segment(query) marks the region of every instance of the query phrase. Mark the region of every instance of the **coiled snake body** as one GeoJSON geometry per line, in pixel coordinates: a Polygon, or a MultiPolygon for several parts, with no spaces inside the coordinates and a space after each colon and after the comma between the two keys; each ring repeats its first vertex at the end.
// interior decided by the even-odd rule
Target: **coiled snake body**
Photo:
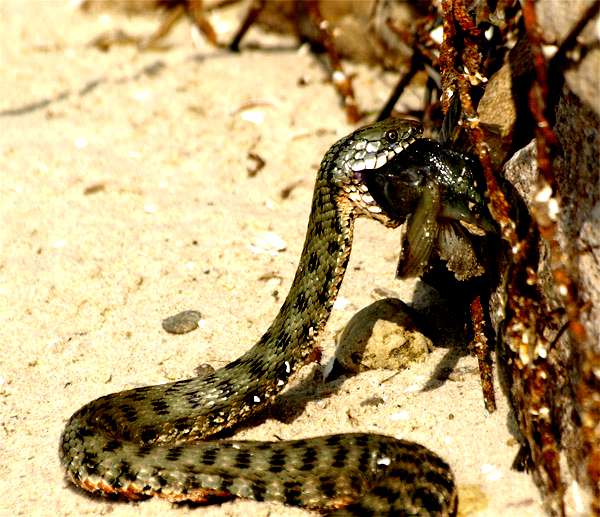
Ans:
{"type": "Polygon", "coordinates": [[[105,396],[86,404],[69,419],[61,439],[59,454],[70,480],[88,491],[134,499],[156,496],[173,501],[205,501],[214,497],[236,496],[319,509],[339,515],[449,515],[456,510],[456,496],[453,476],[447,464],[431,451],[415,443],[374,434],[343,434],[281,442],[205,441],[209,436],[238,424],[268,406],[298,368],[316,358],[315,341],[326,322],[343,277],[351,249],[354,218],[365,214],[392,228],[400,225],[408,213],[387,214],[376,200],[383,191],[370,180],[418,137],[421,126],[411,121],[391,119],[358,130],[334,144],[324,157],[318,173],[305,243],[291,289],[276,318],[257,344],[240,358],[208,376],[129,390],[105,396]]]}

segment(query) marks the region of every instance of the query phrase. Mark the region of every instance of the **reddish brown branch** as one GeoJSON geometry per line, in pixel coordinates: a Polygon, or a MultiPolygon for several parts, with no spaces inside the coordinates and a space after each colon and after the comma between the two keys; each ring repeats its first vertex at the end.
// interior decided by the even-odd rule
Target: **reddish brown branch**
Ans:
{"type": "Polygon", "coordinates": [[[489,344],[485,329],[486,324],[480,296],[476,296],[472,301],[470,305],[470,310],[474,333],[472,345],[472,349],[477,357],[479,366],[480,378],[485,406],[488,412],[494,412],[496,409],[493,378],[493,366],[489,344]]]}
{"type": "Polygon", "coordinates": [[[262,10],[264,9],[266,1],[264,0],[253,0],[240,26],[234,36],[228,47],[231,51],[238,52],[241,41],[251,26],[254,24],[262,10]]]}
{"type": "Polygon", "coordinates": [[[567,52],[576,44],[578,36],[587,24],[600,10],[600,2],[596,0],[586,10],[562,43],[551,63],[547,64],[542,51],[542,36],[538,25],[534,1],[526,0],[523,4],[524,21],[534,60],[536,80],[530,92],[529,102],[531,111],[537,123],[536,134],[536,143],[538,166],[542,179],[537,192],[534,214],[542,235],[549,245],[552,273],[556,288],[564,303],[569,323],[570,335],[578,346],[574,351],[580,367],[576,397],[580,407],[582,440],[586,450],[587,470],[593,495],[592,513],[600,516],[600,434],[597,429],[600,421],[600,384],[594,372],[600,368],[600,357],[587,342],[587,332],[580,320],[581,310],[572,271],[571,256],[563,251],[557,239],[557,216],[559,208],[552,164],[558,141],[551,127],[557,100],[560,94],[558,85],[562,85],[567,52]],[[549,69],[556,84],[551,88],[548,84],[549,69]]]}
{"type": "Polygon", "coordinates": [[[515,395],[516,415],[521,430],[528,443],[536,470],[548,494],[553,494],[553,505],[559,512],[563,511],[561,473],[558,454],[559,441],[553,426],[553,389],[548,383],[551,367],[546,359],[549,345],[543,334],[550,318],[548,307],[543,303],[536,273],[537,259],[535,244],[535,228],[530,229],[530,234],[523,240],[519,239],[514,222],[510,216],[509,205],[494,173],[489,149],[485,141],[478,114],[472,99],[472,88],[485,80],[481,67],[481,36],[469,15],[463,0],[452,2],[446,0],[442,2],[443,9],[445,36],[440,62],[444,90],[446,97],[451,92],[459,95],[467,133],[482,166],[487,186],[491,212],[501,228],[501,235],[509,245],[512,266],[509,270],[507,282],[506,331],[503,347],[509,361],[515,395]]]}

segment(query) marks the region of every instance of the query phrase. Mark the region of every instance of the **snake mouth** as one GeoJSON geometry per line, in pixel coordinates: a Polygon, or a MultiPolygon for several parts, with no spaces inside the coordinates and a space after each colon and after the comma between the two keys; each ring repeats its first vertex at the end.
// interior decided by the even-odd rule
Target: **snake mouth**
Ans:
{"type": "Polygon", "coordinates": [[[408,215],[414,210],[421,195],[424,177],[418,168],[411,166],[405,166],[406,161],[403,157],[417,140],[417,137],[410,137],[396,150],[387,156],[387,160],[378,167],[360,175],[359,189],[361,193],[361,199],[365,206],[366,210],[373,214],[382,214],[387,217],[392,225],[396,226],[403,223],[408,215]]]}
{"type": "Polygon", "coordinates": [[[392,148],[380,153],[376,156],[364,161],[366,167],[359,166],[357,171],[354,163],[352,168],[357,185],[356,191],[350,193],[349,198],[360,204],[371,214],[383,214],[396,224],[401,224],[410,211],[401,210],[395,201],[399,196],[391,191],[407,187],[414,181],[413,177],[408,178],[408,170],[389,171],[389,166],[413,144],[417,141],[417,136],[410,136],[392,148]]]}

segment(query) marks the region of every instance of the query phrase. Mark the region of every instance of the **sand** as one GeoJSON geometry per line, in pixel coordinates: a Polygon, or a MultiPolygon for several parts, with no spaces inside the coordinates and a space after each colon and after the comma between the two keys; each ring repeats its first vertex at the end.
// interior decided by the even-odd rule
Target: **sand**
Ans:
{"type": "MultiPolygon", "coordinates": [[[[82,493],[65,479],[57,454],[60,433],[69,416],[85,402],[112,391],[189,377],[201,363],[223,366],[250,348],[276,314],[291,281],[303,242],[315,173],[325,149],[351,129],[318,60],[291,39],[253,32],[249,39],[264,46],[235,55],[193,43],[187,23],[179,23],[163,51],[141,53],[130,47],[115,47],[105,54],[86,44],[104,30],[118,27],[137,34],[149,33],[159,21],[156,16],[130,18],[114,13],[90,16],[66,2],[1,2],[0,80],[0,216],[0,343],[0,515],[221,515],[311,515],[276,504],[235,501],[199,509],[154,500],[137,503],[114,502],[82,493]],[[203,316],[199,330],[180,336],[166,334],[160,320],[183,309],[197,309],[203,316]],[[250,151],[265,160],[266,166],[252,177],[247,170],[250,151]],[[265,234],[280,239],[271,250],[263,244],[265,234]]],[[[284,422],[270,418],[257,426],[239,431],[235,437],[274,440],[338,432],[371,431],[414,440],[429,446],[453,465],[461,495],[461,515],[542,515],[538,493],[527,475],[509,470],[519,446],[508,430],[512,422],[506,401],[498,388],[499,411],[489,416],[483,408],[475,359],[464,354],[464,343],[455,351],[437,347],[427,360],[395,375],[389,370],[371,371],[333,383],[321,384],[316,366],[306,367],[298,379],[313,391],[296,401],[296,419],[284,422]],[[446,363],[453,366],[452,380],[437,381],[435,372],[446,363]],[[362,403],[378,396],[384,401],[376,405],[362,403]]],[[[384,289],[410,302],[416,284],[394,280],[399,234],[371,221],[358,221],[352,258],[338,302],[320,342],[325,366],[334,354],[336,335],[352,315],[379,298],[384,289]]],[[[361,108],[375,110],[382,104],[396,77],[365,67],[353,66],[361,108]]],[[[222,39],[233,30],[240,11],[235,7],[212,17],[222,39]]]]}

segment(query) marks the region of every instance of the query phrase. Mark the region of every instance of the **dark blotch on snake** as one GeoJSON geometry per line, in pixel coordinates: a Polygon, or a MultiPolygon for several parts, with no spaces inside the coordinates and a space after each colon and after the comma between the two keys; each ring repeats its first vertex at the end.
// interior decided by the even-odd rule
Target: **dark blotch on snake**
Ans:
{"type": "Polygon", "coordinates": [[[314,233],[317,236],[323,236],[324,234],[324,227],[322,222],[320,221],[316,221],[318,222],[315,222],[313,227],[314,233]]]}
{"type": "Polygon", "coordinates": [[[302,456],[302,465],[299,469],[303,471],[308,471],[313,469],[318,456],[317,450],[312,447],[307,447],[304,452],[302,456]]]}
{"type": "Polygon", "coordinates": [[[348,455],[348,449],[341,444],[338,449],[337,449],[333,458],[334,460],[332,466],[336,468],[343,468],[346,466],[346,462],[348,455]]]}
{"type": "Polygon", "coordinates": [[[319,484],[321,492],[328,498],[334,498],[337,492],[335,480],[329,476],[321,476],[319,479],[319,484]]]}
{"type": "Polygon", "coordinates": [[[75,434],[80,439],[84,439],[82,438],[93,436],[94,434],[89,427],[85,427],[77,430],[75,434]]]}
{"type": "Polygon", "coordinates": [[[192,475],[191,475],[185,479],[184,483],[186,491],[187,490],[195,490],[203,487],[200,481],[192,474],[192,475]]]}
{"type": "Polygon", "coordinates": [[[179,460],[184,451],[185,450],[183,446],[176,446],[171,448],[170,448],[166,456],[166,459],[173,462],[179,460]]]}
{"type": "Polygon", "coordinates": [[[221,473],[221,478],[220,489],[224,491],[229,491],[229,488],[233,485],[234,481],[233,477],[227,474],[221,473]]]}
{"type": "Polygon", "coordinates": [[[131,481],[135,481],[137,477],[136,472],[131,469],[131,466],[129,462],[125,461],[121,461],[119,465],[119,469],[121,473],[121,474],[126,480],[131,481]]]}
{"type": "Polygon", "coordinates": [[[90,452],[88,452],[83,454],[82,463],[90,468],[92,468],[98,464],[99,460],[98,455],[90,452]]]}
{"type": "Polygon", "coordinates": [[[152,407],[154,411],[157,415],[165,415],[169,414],[169,407],[167,403],[163,400],[161,399],[157,399],[159,400],[153,400],[151,403],[152,407]]]}
{"type": "Polygon", "coordinates": [[[254,358],[249,361],[245,364],[253,375],[257,377],[261,377],[264,373],[264,362],[259,358],[254,358]]]}
{"type": "Polygon", "coordinates": [[[338,435],[329,435],[325,440],[326,445],[330,447],[334,447],[340,444],[340,436],[338,435]]]}
{"type": "Polygon", "coordinates": [[[286,463],[286,454],[283,450],[277,449],[273,453],[269,459],[269,471],[273,473],[278,473],[285,469],[284,468],[286,463]]]}
{"type": "Polygon", "coordinates": [[[360,471],[366,471],[369,467],[371,456],[370,450],[366,448],[364,449],[363,449],[360,456],[358,460],[359,470],[360,471]]]}
{"type": "Polygon", "coordinates": [[[150,454],[152,451],[152,447],[148,445],[143,445],[139,447],[137,452],[137,456],[141,458],[146,456],[150,454]]]}
{"type": "Polygon", "coordinates": [[[250,467],[251,461],[251,455],[248,451],[240,450],[235,457],[234,464],[236,468],[242,469],[246,469],[250,467]]]}
{"type": "Polygon", "coordinates": [[[436,486],[440,486],[444,487],[449,492],[453,486],[453,482],[446,476],[438,472],[432,471],[427,471],[425,474],[425,479],[431,484],[436,486]]]}
{"type": "Polygon", "coordinates": [[[124,404],[120,406],[121,413],[122,412],[128,421],[129,422],[135,422],[137,419],[137,412],[132,406],[125,404],[124,404]]]}
{"type": "Polygon", "coordinates": [[[264,501],[264,496],[266,492],[264,481],[260,480],[256,480],[251,484],[250,488],[253,494],[254,500],[259,501],[264,501]]]}
{"type": "Polygon", "coordinates": [[[295,481],[287,481],[283,484],[284,486],[284,495],[286,504],[294,506],[298,506],[301,502],[302,492],[303,494],[302,486],[299,482],[295,481]]]}
{"type": "Polygon", "coordinates": [[[110,415],[105,413],[100,416],[98,420],[99,425],[103,428],[109,431],[109,432],[116,433],[118,428],[116,420],[110,415]]]}
{"type": "Polygon", "coordinates": [[[327,251],[330,255],[334,255],[335,254],[339,251],[340,247],[340,245],[338,241],[334,239],[330,240],[327,246],[327,251]]]}
{"type": "Polygon", "coordinates": [[[179,433],[183,433],[189,431],[189,430],[193,425],[193,420],[188,417],[180,417],[180,418],[176,420],[173,422],[173,426],[179,433]]]}
{"type": "Polygon", "coordinates": [[[120,442],[116,440],[112,440],[105,444],[102,451],[106,452],[113,452],[117,450],[121,447],[121,442],[120,442]]]}
{"type": "Polygon", "coordinates": [[[152,426],[147,426],[141,431],[140,436],[142,442],[146,443],[150,443],[154,441],[157,437],[159,433],[158,429],[152,426]]]}
{"type": "Polygon", "coordinates": [[[291,337],[289,333],[288,333],[286,329],[284,329],[280,332],[278,341],[277,342],[278,347],[284,348],[288,347],[291,341],[291,337]]]}
{"type": "Polygon", "coordinates": [[[359,503],[348,505],[345,509],[349,515],[354,515],[362,517],[377,517],[376,512],[369,508],[359,503]]]}
{"type": "Polygon", "coordinates": [[[436,513],[441,511],[442,507],[439,499],[439,495],[429,489],[422,487],[418,487],[414,492],[413,499],[416,503],[418,501],[423,508],[431,513],[436,513]]]}
{"type": "Polygon", "coordinates": [[[307,308],[308,304],[307,302],[307,298],[304,293],[299,293],[299,294],[296,299],[295,303],[295,307],[301,311],[302,312],[304,312],[307,308]]]}
{"type": "Polygon", "coordinates": [[[406,484],[413,483],[416,478],[417,474],[416,470],[409,470],[405,468],[397,468],[399,469],[394,469],[390,471],[390,477],[394,477],[398,479],[406,484]]]}
{"type": "Polygon", "coordinates": [[[308,270],[309,272],[313,272],[317,270],[320,261],[319,260],[318,252],[317,251],[313,251],[309,256],[309,258],[307,264],[308,270]]]}
{"type": "Polygon", "coordinates": [[[210,449],[206,449],[201,456],[200,461],[203,465],[208,466],[212,466],[215,462],[218,455],[218,450],[214,448],[210,449]]]}
{"type": "Polygon", "coordinates": [[[372,494],[380,498],[385,499],[389,504],[393,503],[397,499],[397,495],[395,491],[391,490],[386,486],[378,486],[372,489],[372,494]]]}

